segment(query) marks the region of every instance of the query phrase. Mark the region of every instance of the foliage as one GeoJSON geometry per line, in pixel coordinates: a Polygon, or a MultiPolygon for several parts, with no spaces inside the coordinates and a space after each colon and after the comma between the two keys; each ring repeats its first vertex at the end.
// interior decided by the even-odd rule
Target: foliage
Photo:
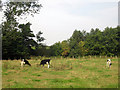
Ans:
{"type": "Polygon", "coordinates": [[[64,40],[64,42],[63,40],[61,44],[62,46],[62,54],[61,52],[62,56],[67,57],[69,55],[70,49],[68,41],[64,40]]]}
{"type": "Polygon", "coordinates": [[[73,57],[78,57],[80,53],[79,50],[79,45],[78,45],[80,41],[83,41],[84,39],[83,33],[80,31],[76,30],[72,33],[74,34],[70,37],[69,41],[70,51],[70,57],[75,56],[73,57]]]}
{"type": "Polygon", "coordinates": [[[44,34],[40,31],[36,34],[37,42],[40,42],[45,40],[45,38],[40,36],[42,35],[40,34],[44,34]]]}
{"type": "Polygon", "coordinates": [[[72,37],[71,35],[70,39],[62,41],[61,44],[59,41],[59,45],[62,45],[62,48],[57,49],[53,44],[52,48],[56,49],[54,50],[52,50],[53,56],[60,55],[65,56],[65,55],[70,57],[74,57],[93,55],[101,55],[106,56],[104,55],[111,56],[118,56],[120,55],[119,51],[120,43],[119,45],[120,35],[120,28],[118,25],[116,28],[112,28],[110,26],[110,28],[108,27],[106,28],[102,31],[97,28],[95,29],[91,29],[90,33],[83,31],[82,32],[77,30],[74,31],[72,37]],[[61,51],[61,50],[63,51],[59,54],[56,54],[56,50],[61,51]]]}
{"type": "MultiPolygon", "coordinates": [[[[27,14],[34,15],[34,14],[39,12],[40,8],[42,7],[41,4],[40,5],[37,1],[35,2],[5,2],[4,5],[5,8],[4,13],[4,21],[2,23],[2,49],[3,59],[13,59],[26,58],[30,56],[31,55],[35,55],[35,50],[31,48],[33,47],[37,47],[38,45],[38,43],[33,39],[35,36],[31,30],[30,27],[31,23],[21,24],[18,22],[20,16],[21,18],[22,16],[27,14]]],[[[40,43],[44,38],[39,36],[40,34],[37,35],[40,37],[36,39],[40,39],[39,40],[40,43]],[[41,39],[41,41],[40,40],[41,39]]]]}
{"type": "Polygon", "coordinates": [[[87,51],[84,46],[85,44],[85,42],[84,41],[80,41],[78,44],[79,49],[78,50],[80,51],[78,51],[80,55],[80,56],[84,56],[87,52],[87,51]]]}
{"type": "Polygon", "coordinates": [[[62,46],[60,42],[59,42],[57,43],[56,43],[51,46],[50,47],[50,56],[61,56],[61,55],[63,51],[62,50],[62,46]]]}

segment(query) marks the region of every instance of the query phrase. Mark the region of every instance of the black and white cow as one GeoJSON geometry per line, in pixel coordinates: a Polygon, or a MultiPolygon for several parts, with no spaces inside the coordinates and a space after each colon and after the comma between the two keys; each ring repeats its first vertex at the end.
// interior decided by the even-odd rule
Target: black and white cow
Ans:
{"type": "Polygon", "coordinates": [[[32,65],[25,59],[22,59],[21,61],[21,65],[23,68],[23,65],[27,65],[26,64],[30,66],[32,65]]]}
{"type": "Polygon", "coordinates": [[[107,59],[107,67],[109,67],[110,68],[112,64],[111,60],[109,59],[107,59]]]}
{"type": "Polygon", "coordinates": [[[41,65],[45,66],[43,65],[48,64],[48,69],[50,66],[50,60],[52,59],[45,59],[41,61],[40,64],[41,65]]]}

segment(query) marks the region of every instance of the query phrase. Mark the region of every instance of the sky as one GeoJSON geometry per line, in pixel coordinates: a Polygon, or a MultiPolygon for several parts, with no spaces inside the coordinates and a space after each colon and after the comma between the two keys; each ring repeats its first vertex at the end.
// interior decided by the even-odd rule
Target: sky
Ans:
{"type": "Polygon", "coordinates": [[[83,30],[90,32],[91,28],[99,28],[100,30],[104,30],[104,28],[109,27],[116,27],[118,24],[118,1],[120,0],[39,0],[39,1],[42,5],[43,6],[40,11],[40,14],[37,14],[33,17],[29,16],[28,15],[27,20],[22,20],[19,22],[26,22],[30,21],[32,23],[31,28],[31,30],[35,33],[33,34],[37,34],[38,31],[42,31],[43,32],[42,36],[46,39],[43,43],[50,46],[57,42],[69,39],[72,35],[75,29],[82,31],[83,30]]]}

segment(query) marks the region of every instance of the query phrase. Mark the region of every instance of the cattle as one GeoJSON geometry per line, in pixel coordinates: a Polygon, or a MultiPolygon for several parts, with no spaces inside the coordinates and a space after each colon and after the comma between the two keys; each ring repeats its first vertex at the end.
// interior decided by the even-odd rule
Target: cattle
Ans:
{"type": "Polygon", "coordinates": [[[27,65],[26,64],[30,66],[32,65],[25,59],[22,59],[21,62],[21,67],[23,67],[23,65],[27,65]]]}
{"type": "Polygon", "coordinates": [[[42,65],[45,66],[43,65],[48,64],[48,69],[50,66],[50,60],[52,59],[45,59],[40,62],[40,66],[42,65]]]}
{"type": "Polygon", "coordinates": [[[112,64],[111,60],[109,59],[107,59],[107,67],[109,67],[110,68],[112,64]]]}

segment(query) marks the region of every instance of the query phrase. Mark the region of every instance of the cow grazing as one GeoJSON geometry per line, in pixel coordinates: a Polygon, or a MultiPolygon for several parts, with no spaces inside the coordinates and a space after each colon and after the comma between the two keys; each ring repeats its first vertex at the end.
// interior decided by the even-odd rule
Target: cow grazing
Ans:
{"type": "Polygon", "coordinates": [[[21,62],[21,66],[26,65],[26,64],[30,66],[32,65],[25,59],[22,59],[21,62]]]}
{"type": "Polygon", "coordinates": [[[48,64],[48,69],[50,66],[50,59],[45,59],[41,61],[40,65],[41,65],[45,66],[43,65],[48,64]]]}
{"type": "Polygon", "coordinates": [[[109,59],[107,59],[107,67],[109,67],[110,68],[112,64],[111,60],[109,59]]]}

